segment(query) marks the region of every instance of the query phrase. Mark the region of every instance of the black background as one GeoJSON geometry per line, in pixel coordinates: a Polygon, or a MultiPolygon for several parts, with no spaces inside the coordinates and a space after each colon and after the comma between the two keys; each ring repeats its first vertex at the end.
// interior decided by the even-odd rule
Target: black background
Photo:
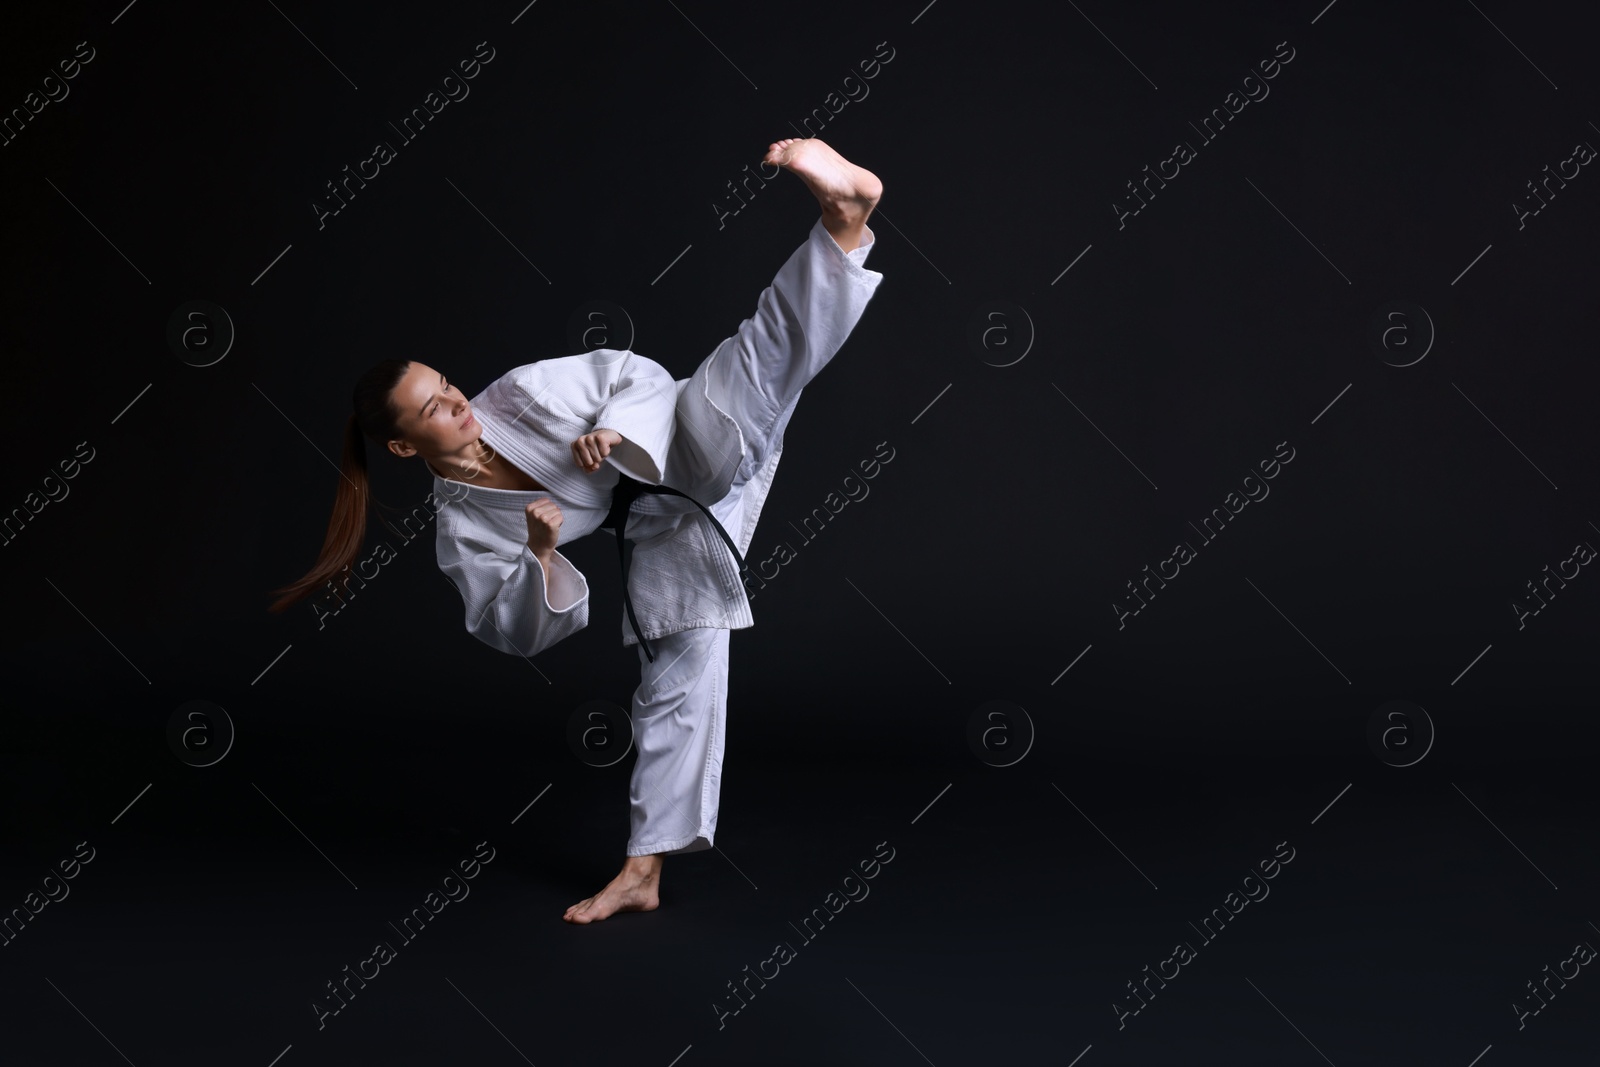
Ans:
{"type": "MultiPolygon", "coordinates": [[[[1600,538],[1593,488],[1596,181],[1587,166],[1518,225],[1529,183],[1600,138],[1588,25],[1576,4],[876,4],[827,9],[729,4],[197,5],[117,2],[8,11],[0,41],[0,107],[10,113],[84,40],[95,58],[5,146],[4,412],[10,445],[0,507],[27,510],[82,441],[95,450],[59,499],[8,530],[3,915],[87,841],[96,857],[0,949],[4,1063],[440,1063],[1591,1064],[1599,980],[1580,972],[1535,1016],[1528,986],[1600,936],[1593,754],[1595,595],[1587,567],[1518,625],[1528,583],[1600,538]],[[590,700],[628,706],[638,660],[620,645],[620,587],[609,533],[563,547],[593,587],[591,626],[529,662],[477,643],[422,537],[321,628],[310,605],[269,616],[269,592],[307,570],[323,537],[354,377],[384,355],[423,359],[474,392],[514,365],[573,352],[571,316],[593,299],[625,309],[635,349],[683,377],[737,324],[815,219],[816,202],[782,174],[730,216],[727,186],[880,49],[894,54],[820,136],[885,181],[868,266],[885,277],[858,329],[799,404],[751,555],[798,551],[752,602],[758,625],[732,636],[728,746],[718,847],[665,864],[660,910],[573,928],[560,913],[614,875],[627,833],[627,761],[597,769],[567,746],[568,718],[590,700]],[[496,850],[472,889],[320,1030],[310,1003],[483,840],[496,850]],[[320,229],[312,203],[484,40],[496,54],[455,102],[320,229]],[[169,318],[192,299],[224,307],[238,335],[223,360],[193,367],[166,342],[169,318]],[[192,699],[222,707],[237,734],[220,761],[189,767],[168,745],[173,712],[192,699]],[[1211,544],[1192,530],[1283,441],[1295,457],[1211,544]],[[793,928],[883,842],[895,857],[811,944],[793,928]],[[1211,943],[1195,925],[1283,842],[1295,856],[1211,943]],[[792,528],[885,442],[894,459],[809,543],[792,528]],[[1191,127],[1289,47],[1294,56],[1210,143],[1191,127]],[[1120,628],[1115,605],[1182,540],[1198,556],[1120,628]],[[1182,139],[1197,155],[1135,216],[1112,207],[1182,139]],[[788,939],[799,953],[735,1016],[728,984],[788,939]],[[1199,952],[1138,1014],[1129,985],[1186,940],[1199,952]],[[989,750],[968,743],[973,718],[1001,726],[989,750]]],[[[375,461],[378,497],[409,510],[430,487],[416,462],[375,461]]]]}

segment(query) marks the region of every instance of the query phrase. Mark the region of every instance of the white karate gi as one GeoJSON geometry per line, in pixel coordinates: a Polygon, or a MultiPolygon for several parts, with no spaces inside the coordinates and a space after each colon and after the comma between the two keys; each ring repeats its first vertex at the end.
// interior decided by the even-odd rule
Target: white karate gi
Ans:
{"type": "MultiPolygon", "coordinates": [[[[876,235],[866,228],[860,247],[846,254],[819,220],[759,298],[756,312],[702,362],[690,378],[675,381],[663,366],[630,351],[605,349],[518,366],[471,400],[484,442],[548,489],[544,491],[500,490],[435,476],[438,563],[464,597],[467,631],[497,650],[529,657],[585,627],[588,621],[588,580],[557,550],[547,575],[527,544],[526,503],[553,496],[564,515],[557,547],[601,528],[621,471],[643,482],[671,486],[704,503],[746,554],[782,452],[783,434],[803,388],[847,340],[883,276],[862,266],[876,235]],[[571,441],[602,427],[622,435],[599,470],[586,474],[572,458],[571,441]]],[[[755,623],[736,563],[704,515],[690,502],[667,494],[644,494],[630,508],[626,537],[634,543],[628,584],[640,629],[656,657],[651,663],[640,647],[641,677],[631,708],[638,757],[632,775],[630,855],[697,851],[711,847],[716,827],[725,731],[728,631],[755,623]]],[[[638,645],[624,610],[619,606],[624,646],[638,645]]]]}

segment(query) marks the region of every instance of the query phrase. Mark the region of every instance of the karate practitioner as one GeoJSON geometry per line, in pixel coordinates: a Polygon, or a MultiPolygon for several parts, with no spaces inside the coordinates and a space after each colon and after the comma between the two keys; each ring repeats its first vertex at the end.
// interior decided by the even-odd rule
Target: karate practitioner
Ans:
{"type": "Polygon", "coordinates": [[[843,345],[883,276],[862,266],[876,236],[865,224],[882,193],[882,182],[815,138],[774,141],[763,160],[800,176],[820,202],[822,215],[758,300],[757,310],[685,379],[675,381],[661,365],[629,351],[606,349],[516,367],[469,401],[446,375],[417,361],[386,360],[370,369],[357,386],[346,432],[345,477],[317,569],[283,591],[274,611],[303,598],[356,557],[364,537],[367,493],[363,434],[399,457],[422,456],[435,482],[438,564],[464,597],[467,631],[497,650],[530,657],[588,625],[588,583],[557,546],[618,523],[607,517],[621,476],[685,495],[642,495],[627,508],[626,539],[633,544],[627,586],[638,623],[622,613],[623,644],[638,647],[642,675],[630,708],[638,754],[630,782],[630,832],[623,869],[602,891],[566,909],[565,921],[584,925],[622,911],[655,910],[664,855],[712,848],[717,824],[726,717],[729,630],[754,625],[737,563],[715,526],[693,501],[704,504],[742,554],[746,553],[782,452],[783,434],[803,388],[843,345]]]}

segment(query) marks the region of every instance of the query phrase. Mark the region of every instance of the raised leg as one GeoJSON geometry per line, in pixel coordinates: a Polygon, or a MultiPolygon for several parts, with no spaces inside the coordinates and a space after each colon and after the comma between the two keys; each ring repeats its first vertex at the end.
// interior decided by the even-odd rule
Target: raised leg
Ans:
{"type": "Polygon", "coordinates": [[[763,499],[782,445],[783,431],[802,390],[834,356],[854,329],[883,276],[862,265],[876,238],[866,222],[882,193],[882,184],[872,173],[851,164],[815,138],[773,142],[767,159],[795,172],[815,195],[823,211],[804,243],[794,251],[758,299],[756,311],[699,366],[678,399],[678,431],[673,448],[685,450],[675,468],[699,473],[697,481],[677,486],[706,502],[744,550],[761,502],[742,506],[742,492],[748,484],[763,499]]]}
{"type": "Polygon", "coordinates": [[[816,138],[791,138],[772,143],[763,162],[782,166],[799,176],[818,199],[822,207],[824,225],[844,252],[849,253],[859,246],[867,218],[882,197],[883,185],[876,175],[846,160],[824,142],[816,138]]]}
{"type": "Polygon", "coordinates": [[[862,265],[876,237],[866,223],[882,194],[882,183],[875,175],[846,161],[822,141],[812,138],[774,141],[765,160],[790,170],[803,180],[821,205],[821,215],[805,242],[786,262],[758,299],[756,312],[708,360],[710,397],[736,421],[744,437],[746,455],[738,480],[749,480],[781,439],[778,423],[804,388],[838,352],[862,315],[883,276],[862,265]]]}

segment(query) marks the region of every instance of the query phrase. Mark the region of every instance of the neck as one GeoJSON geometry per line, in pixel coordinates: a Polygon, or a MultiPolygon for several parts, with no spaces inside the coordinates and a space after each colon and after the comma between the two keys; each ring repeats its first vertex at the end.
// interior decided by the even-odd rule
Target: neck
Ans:
{"type": "Polygon", "coordinates": [[[452,480],[482,483],[494,476],[499,467],[494,463],[495,453],[479,439],[468,443],[457,451],[428,457],[426,461],[430,469],[439,476],[452,480]]]}

